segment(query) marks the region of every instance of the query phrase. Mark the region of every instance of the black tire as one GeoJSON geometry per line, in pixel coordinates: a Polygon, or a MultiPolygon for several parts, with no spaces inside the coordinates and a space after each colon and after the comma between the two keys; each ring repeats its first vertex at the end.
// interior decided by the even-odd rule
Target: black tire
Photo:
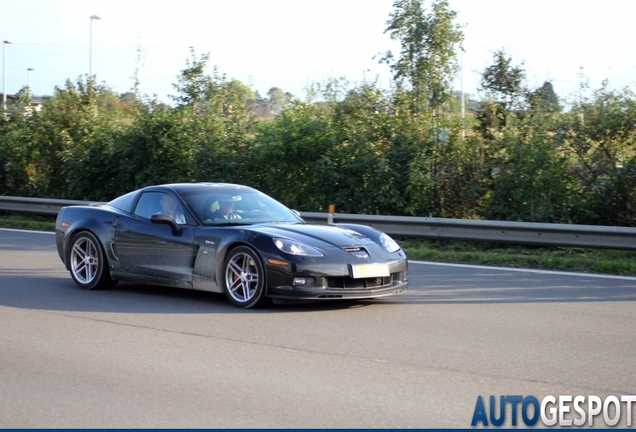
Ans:
{"type": "Polygon", "coordinates": [[[90,290],[108,288],[113,286],[118,282],[111,280],[109,272],[107,259],[101,244],[95,235],[87,231],[79,233],[71,240],[69,254],[70,274],[75,283],[81,288],[90,290]]]}
{"type": "Polygon", "coordinates": [[[242,308],[249,308],[261,306],[267,303],[266,290],[267,283],[265,270],[261,260],[255,251],[245,246],[240,246],[231,250],[225,258],[223,268],[223,285],[226,296],[233,305],[242,308]]]}

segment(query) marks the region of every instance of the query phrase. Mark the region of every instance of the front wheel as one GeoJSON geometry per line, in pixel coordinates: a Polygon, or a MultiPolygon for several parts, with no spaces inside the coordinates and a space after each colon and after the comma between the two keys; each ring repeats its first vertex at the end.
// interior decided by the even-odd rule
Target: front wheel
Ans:
{"type": "Polygon", "coordinates": [[[226,296],[233,305],[243,308],[249,308],[262,305],[267,301],[266,292],[266,277],[264,267],[258,255],[251,249],[244,246],[239,246],[229,252],[224,262],[224,288],[226,296]]]}
{"type": "Polygon", "coordinates": [[[70,263],[70,273],[75,283],[80,287],[86,289],[98,289],[113,286],[116,282],[111,279],[108,269],[108,263],[104,252],[99,241],[96,236],[89,232],[82,232],[73,238],[69,255],[70,263]]]}

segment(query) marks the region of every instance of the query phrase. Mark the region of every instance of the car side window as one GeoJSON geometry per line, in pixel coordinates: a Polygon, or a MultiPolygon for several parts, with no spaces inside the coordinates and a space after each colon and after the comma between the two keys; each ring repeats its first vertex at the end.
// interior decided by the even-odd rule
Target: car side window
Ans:
{"type": "Polygon", "coordinates": [[[134,213],[136,215],[144,217],[149,218],[154,214],[161,212],[161,207],[160,200],[163,193],[155,192],[147,192],[142,194],[135,208],[134,213]]]}
{"type": "Polygon", "coordinates": [[[144,217],[149,218],[154,214],[166,214],[172,217],[175,223],[180,224],[186,224],[186,220],[182,206],[172,194],[160,192],[144,192],[141,196],[135,209],[134,214],[144,217]]]}

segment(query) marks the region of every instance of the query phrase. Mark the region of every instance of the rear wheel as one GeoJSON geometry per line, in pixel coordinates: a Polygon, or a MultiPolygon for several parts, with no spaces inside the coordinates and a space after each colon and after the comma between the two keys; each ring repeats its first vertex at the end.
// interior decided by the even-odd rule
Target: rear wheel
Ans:
{"type": "Polygon", "coordinates": [[[107,259],[99,241],[92,233],[86,231],[80,233],[73,238],[71,242],[71,249],[69,254],[70,270],[71,275],[75,283],[80,287],[86,289],[96,289],[107,288],[117,283],[110,278],[107,259]]]}
{"type": "Polygon", "coordinates": [[[238,307],[245,308],[249,308],[264,305],[267,301],[266,292],[266,277],[264,267],[258,255],[250,248],[243,246],[239,246],[229,252],[224,262],[224,284],[225,294],[232,304],[238,307]]]}

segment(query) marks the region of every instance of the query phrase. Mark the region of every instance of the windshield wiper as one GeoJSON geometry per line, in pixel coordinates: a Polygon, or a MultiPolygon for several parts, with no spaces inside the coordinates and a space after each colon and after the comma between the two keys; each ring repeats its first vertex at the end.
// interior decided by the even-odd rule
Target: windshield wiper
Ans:
{"type": "Polygon", "coordinates": [[[215,227],[222,226],[242,226],[251,225],[254,223],[250,222],[243,222],[230,221],[226,222],[210,224],[207,224],[207,226],[215,227]]]}

